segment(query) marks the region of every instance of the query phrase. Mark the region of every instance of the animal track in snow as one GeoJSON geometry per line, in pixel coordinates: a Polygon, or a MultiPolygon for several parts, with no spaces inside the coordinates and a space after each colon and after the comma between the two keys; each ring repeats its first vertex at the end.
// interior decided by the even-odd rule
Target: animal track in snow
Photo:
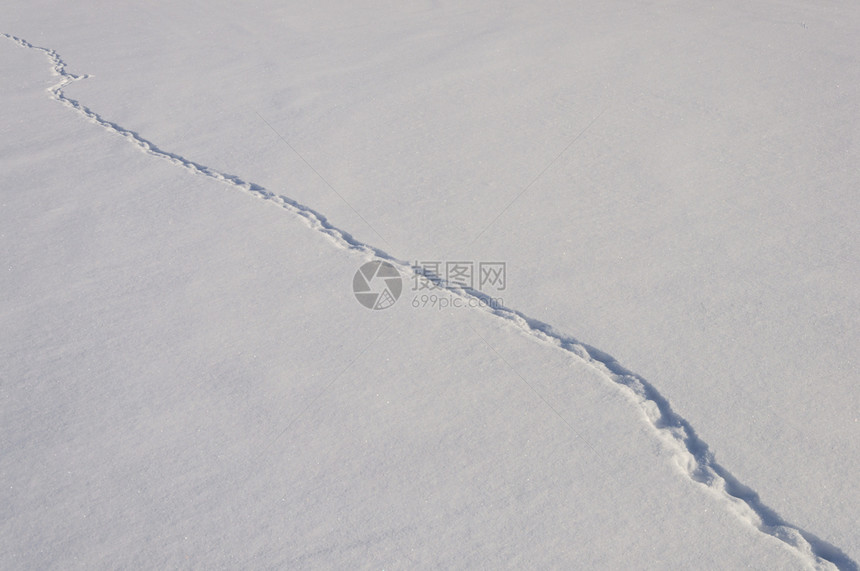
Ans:
{"type": "MultiPolygon", "coordinates": [[[[527,316],[516,310],[499,306],[487,295],[477,290],[445,285],[446,291],[463,298],[478,301],[477,308],[514,325],[522,333],[543,343],[547,343],[573,355],[597,371],[635,403],[662,443],[670,450],[680,470],[691,480],[706,487],[725,503],[730,511],[762,533],[780,540],[794,549],[800,558],[816,568],[860,571],[860,566],[843,551],[796,525],[786,521],[763,502],[755,491],[739,482],[728,470],[717,462],[708,446],[696,433],[690,423],[674,411],[666,398],[648,381],[623,367],[610,355],[555,330],[552,326],[527,316]]],[[[368,259],[383,259],[394,265],[405,276],[415,275],[410,263],[398,259],[378,248],[360,241],[347,232],[330,223],[324,215],[303,204],[234,175],[221,172],[177,154],[162,149],[136,132],[108,120],[80,102],[66,95],[63,90],[69,84],[91,76],[70,74],[65,62],[55,50],[37,46],[19,37],[1,33],[22,48],[43,52],[51,62],[54,74],[60,77],[60,81],[48,89],[51,97],[96,124],[124,138],[146,153],[202,176],[211,178],[254,196],[274,203],[302,219],[309,227],[327,236],[336,247],[357,253],[368,259]]]]}

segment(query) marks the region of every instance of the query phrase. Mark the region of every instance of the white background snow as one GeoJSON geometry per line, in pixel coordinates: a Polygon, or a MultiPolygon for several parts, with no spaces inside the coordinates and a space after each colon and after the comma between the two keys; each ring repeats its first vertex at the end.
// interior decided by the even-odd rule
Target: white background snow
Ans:
{"type": "Polygon", "coordinates": [[[860,556],[860,373],[860,196],[860,4],[839,1],[385,2],[7,2],[0,11],[0,449],[0,568],[585,568],[856,569],[860,556]],[[402,261],[505,261],[508,281],[503,305],[554,328],[537,329],[501,311],[413,308],[412,278],[403,269],[405,292],[394,308],[373,312],[356,303],[352,275],[373,254],[362,243],[402,261]],[[623,386],[626,378],[653,388],[664,402],[645,401],[623,386]],[[326,217],[329,231],[297,211],[291,200],[326,217]],[[698,481],[689,460],[725,473],[698,481]],[[57,61],[81,79],[58,88],[57,61]]]}

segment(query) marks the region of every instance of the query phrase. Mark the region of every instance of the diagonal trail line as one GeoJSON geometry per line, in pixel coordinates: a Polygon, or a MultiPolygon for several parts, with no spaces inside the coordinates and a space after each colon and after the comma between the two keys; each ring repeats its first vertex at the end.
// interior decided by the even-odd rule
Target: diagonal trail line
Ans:
{"type": "Polygon", "coordinates": [[[294,148],[292,144],[277,131],[259,112],[255,111],[257,115],[287,146],[299,158],[313,171],[322,182],[348,206],[386,245],[391,246],[360,213],[332,186],[304,157],[294,148]]]}
{"type": "MultiPolygon", "coordinates": [[[[755,491],[741,483],[731,472],[716,461],[709,447],[697,434],[689,422],[673,410],[667,399],[647,380],[623,367],[611,356],[516,310],[499,305],[483,292],[448,284],[443,288],[451,294],[476,303],[476,308],[498,318],[521,334],[564,351],[592,368],[618,389],[636,405],[656,436],[671,453],[681,472],[693,482],[704,486],[722,500],[730,511],[763,534],[781,541],[791,548],[798,557],[814,568],[860,571],[860,566],[842,550],[795,524],[788,522],[763,502],[755,491]]],[[[356,253],[367,259],[385,259],[406,276],[417,275],[408,261],[399,260],[380,249],[360,241],[347,232],[330,223],[322,214],[288,197],[276,194],[259,185],[245,181],[237,176],[221,172],[160,148],[137,133],[108,120],[63,92],[64,86],[90,76],[72,74],[66,70],[66,64],[54,50],[37,46],[10,34],[1,33],[21,47],[43,52],[51,62],[54,74],[60,77],[60,81],[48,90],[52,98],[75,111],[86,119],[127,140],[146,153],[197,174],[216,180],[255,197],[269,201],[299,217],[309,227],[323,234],[338,248],[356,253]]]]}
{"type": "Polygon", "coordinates": [[[391,259],[390,255],[383,250],[358,241],[350,234],[331,224],[323,214],[286,196],[278,195],[257,184],[246,181],[235,175],[221,172],[171,152],[162,149],[136,132],[106,119],[78,101],[65,95],[62,89],[71,83],[91,77],[87,75],[76,75],[66,71],[66,64],[54,50],[36,46],[25,40],[6,33],[0,33],[4,37],[13,41],[21,47],[45,53],[51,62],[54,74],[61,77],[60,81],[48,89],[52,98],[82,115],[87,119],[113,133],[123,137],[144,152],[190,171],[195,174],[207,177],[232,186],[258,198],[273,202],[301,217],[308,226],[341,243],[348,249],[357,251],[372,257],[391,259]]]}

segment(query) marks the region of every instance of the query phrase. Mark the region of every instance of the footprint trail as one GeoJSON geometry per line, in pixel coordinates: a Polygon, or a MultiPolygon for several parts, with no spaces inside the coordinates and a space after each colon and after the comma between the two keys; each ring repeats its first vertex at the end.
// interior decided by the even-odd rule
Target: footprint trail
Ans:
{"type": "MultiPolygon", "coordinates": [[[[596,370],[635,403],[659,440],[670,450],[680,470],[693,482],[707,488],[733,513],[763,534],[778,539],[793,549],[800,558],[816,569],[837,569],[841,571],[860,571],[858,564],[840,549],[795,524],[788,522],[762,501],[757,493],[737,480],[730,471],[717,462],[709,447],[697,434],[689,422],[673,410],[667,399],[648,381],[625,368],[609,355],[514,309],[499,306],[487,295],[474,289],[443,286],[450,294],[478,302],[476,309],[487,312],[513,326],[522,334],[567,352],[596,370]]],[[[91,77],[68,72],[66,63],[55,50],[37,46],[23,39],[6,33],[1,35],[23,48],[43,52],[48,58],[59,81],[48,89],[51,97],[90,121],[125,139],[145,153],[202,176],[213,179],[253,196],[273,203],[299,217],[308,227],[323,234],[338,248],[351,251],[366,259],[383,259],[394,265],[402,275],[412,276],[415,272],[410,263],[396,258],[381,249],[360,241],[344,230],[335,226],[321,213],[292,199],[231,174],[221,172],[177,154],[162,149],[136,132],[110,121],[80,102],[66,95],[63,89],[72,83],[91,77]]]]}

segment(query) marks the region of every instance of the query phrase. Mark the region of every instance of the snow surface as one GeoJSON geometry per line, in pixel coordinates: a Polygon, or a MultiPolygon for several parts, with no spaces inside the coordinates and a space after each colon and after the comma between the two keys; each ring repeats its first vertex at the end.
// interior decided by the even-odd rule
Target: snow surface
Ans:
{"type": "MultiPolygon", "coordinates": [[[[860,6],[846,2],[604,3],[390,2],[293,4],[264,1],[250,7],[232,3],[9,3],[1,23],[0,194],[0,380],[2,421],[0,563],[3,568],[230,567],[343,568],[471,567],[857,569],[860,453],[858,198],[860,153],[860,6]],[[506,261],[509,280],[501,310],[414,308],[409,263],[416,260],[506,261]],[[380,257],[398,266],[408,288],[393,309],[370,312],[352,297],[352,276],[362,262],[380,257]]],[[[445,298],[475,302],[477,292],[452,289],[445,298]]]]}

